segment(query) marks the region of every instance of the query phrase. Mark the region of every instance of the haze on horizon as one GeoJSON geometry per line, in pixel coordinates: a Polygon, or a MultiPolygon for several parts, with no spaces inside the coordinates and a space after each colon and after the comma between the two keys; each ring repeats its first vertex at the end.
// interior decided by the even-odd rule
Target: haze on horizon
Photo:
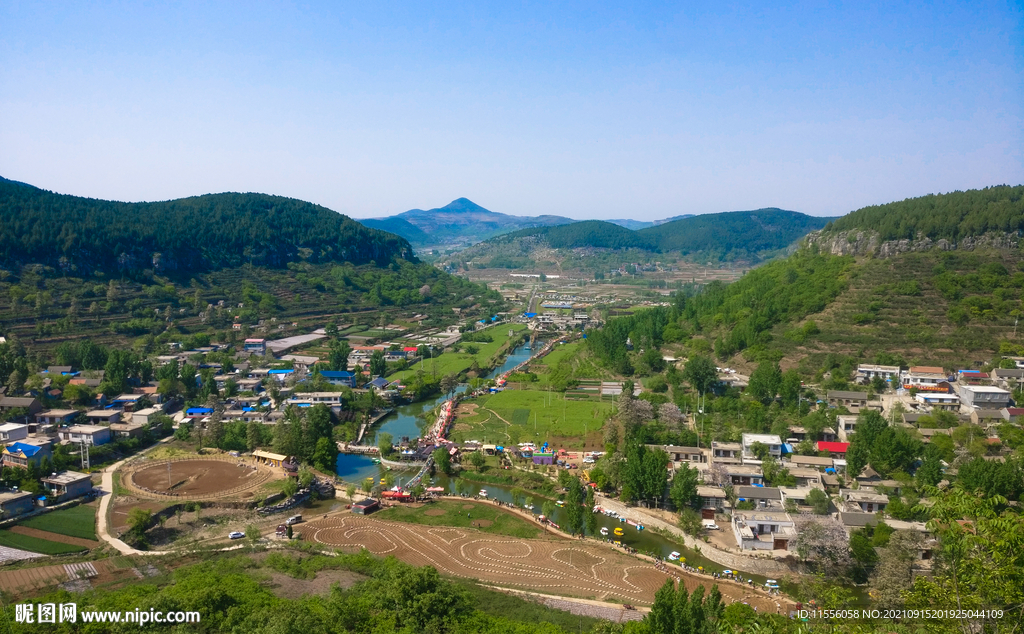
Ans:
{"type": "Polygon", "coordinates": [[[393,3],[351,7],[319,2],[304,4],[137,5],[5,3],[0,6],[0,149],[0,175],[62,193],[116,200],[159,200],[226,191],[256,191],[308,200],[357,218],[393,215],[412,208],[430,209],[463,196],[493,211],[511,214],[651,220],[682,214],[776,207],[817,215],[839,215],[863,206],[932,193],[1024,182],[1024,8],[1012,2],[942,3],[926,7],[781,4],[698,8],[663,3],[553,7],[546,3],[393,3]]]}

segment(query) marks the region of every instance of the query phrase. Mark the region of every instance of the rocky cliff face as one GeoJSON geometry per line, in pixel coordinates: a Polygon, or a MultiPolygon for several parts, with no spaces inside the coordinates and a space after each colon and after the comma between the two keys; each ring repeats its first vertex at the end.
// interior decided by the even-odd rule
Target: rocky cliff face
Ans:
{"type": "Polygon", "coordinates": [[[871,256],[886,258],[904,253],[934,250],[948,251],[953,250],[971,250],[984,247],[990,248],[1013,249],[1018,248],[1019,238],[1016,234],[1002,233],[990,233],[980,236],[970,236],[957,241],[943,239],[933,240],[922,235],[913,240],[908,239],[881,241],[876,232],[864,230],[851,230],[840,232],[832,232],[816,231],[809,233],[806,239],[808,245],[817,245],[820,250],[836,255],[871,256]]]}

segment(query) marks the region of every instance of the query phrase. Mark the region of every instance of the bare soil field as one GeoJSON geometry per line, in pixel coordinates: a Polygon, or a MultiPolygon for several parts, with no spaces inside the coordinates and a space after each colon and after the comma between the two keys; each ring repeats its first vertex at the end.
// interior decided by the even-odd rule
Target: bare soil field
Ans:
{"type": "Polygon", "coordinates": [[[248,465],[240,466],[236,462],[209,460],[185,460],[171,462],[169,471],[167,463],[159,464],[137,470],[132,475],[134,485],[159,493],[171,493],[187,498],[208,496],[240,487],[251,482],[255,486],[262,483],[258,472],[248,465]]]}
{"type": "MultiPolygon", "coordinates": [[[[647,604],[653,603],[654,595],[668,577],[678,579],[691,591],[709,581],[675,568],[660,570],[652,564],[600,545],[563,539],[517,539],[465,529],[387,522],[369,517],[342,514],[309,522],[304,528],[305,534],[318,543],[352,552],[364,548],[379,556],[393,555],[412,565],[432,565],[444,574],[552,594],[647,604]]],[[[772,600],[736,584],[719,583],[720,590],[727,601],[745,601],[761,610],[777,611],[772,600]]]]}
{"type": "Polygon", "coordinates": [[[328,595],[335,584],[344,589],[350,588],[367,577],[353,572],[341,570],[323,570],[316,574],[315,578],[310,580],[294,578],[280,572],[271,572],[269,575],[271,584],[269,588],[278,598],[297,599],[310,595],[328,595]]]}

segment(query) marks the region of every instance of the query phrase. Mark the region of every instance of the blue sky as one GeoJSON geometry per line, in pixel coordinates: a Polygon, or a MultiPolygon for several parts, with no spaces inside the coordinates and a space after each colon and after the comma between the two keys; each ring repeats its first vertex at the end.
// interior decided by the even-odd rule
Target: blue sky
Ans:
{"type": "Polygon", "coordinates": [[[578,218],[648,218],[775,206],[817,215],[838,215],[863,206],[930,193],[1024,182],[1024,10],[1019,3],[680,4],[506,3],[490,3],[194,3],[1,3],[0,15],[0,175],[60,192],[116,200],[158,200],[219,191],[259,191],[309,200],[358,218],[440,206],[462,195],[494,211],[524,215],[551,213],[578,218]]]}

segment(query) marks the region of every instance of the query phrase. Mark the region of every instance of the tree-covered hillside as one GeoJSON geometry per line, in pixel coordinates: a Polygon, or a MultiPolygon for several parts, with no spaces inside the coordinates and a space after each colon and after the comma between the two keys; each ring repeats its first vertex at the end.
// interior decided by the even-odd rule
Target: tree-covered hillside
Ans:
{"type": "Polygon", "coordinates": [[[783,249],[813,230],[822,228],[831,219],[809,216],[801,213],[773,208],[750,211],[739,211],[695,216],[638,231],[640,237],[654,241],[661,252],[678,251],[685,253],[702,253],[719,260],[760,259],[763,255],[783,249]]]}
{"type": "Polygon", "coordinates": [[[978,236],[990,231],[1005,232],[1018,232],[1024,229],[1024,184],[1012,187],[1003,185],[978,190],[958,191],[946,194],[931,195],[862,208],[836,220],[825,228],[834,232],[862,229],[878,232],[881,240],[913,239],[920,236],[932,239],[958,240],[970,236],[978,236]]]}
{"type": "Polygon", "coordinates": [[[657,241],[642,236],[634,231],[606,221],[593,220],[552,227],[538,227],[525,229],[492,239],[498,243],[506,243],[525,236],[541,236],[551,248],[569,248],[588,247],[618,249],[637,248],[649,250],[658,250],[657,241]]]}
{"type": "Polygon", "coordinates": [[[500,268],[510,257],[529,258],[530,252],[539,249],[634,249],[654,254],[675,254],[702,262],[710,260],[728,262],[740,260],[757,262],[774,257],[812,230],[820,229],[830,220],[777,209],[763,209],[753,211],[712,214],[688,217],[634,231],[611,222],[595,220],[578,222],[561,226],[528,228],[491,239],[464,252],[464,259],[492,262],[491,266],[500,268]]]}
{"type": "Polygon", "coordinates": [[[164,274],[210,271],[246,265],[281,267],[291,261],[368,263],[372,261],[382,266],[394,260],[414,258],[409,242],[397,236],[362,226],[347,217],[320,206],[298,200],[262,194],[223,193],[152,203],[125,203],[58,194],[0,178],[0,265],[12,266],[35,262],[80,275],[97,272],[129,274],[147,269],[164,274]]]}

